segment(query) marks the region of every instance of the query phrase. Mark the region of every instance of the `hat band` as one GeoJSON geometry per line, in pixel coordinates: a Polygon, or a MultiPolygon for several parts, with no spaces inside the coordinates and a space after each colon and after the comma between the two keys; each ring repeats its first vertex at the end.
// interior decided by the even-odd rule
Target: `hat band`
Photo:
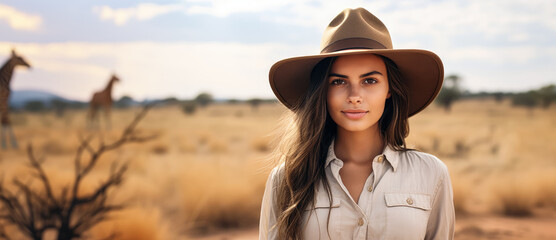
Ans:
{"type": "Polygon", "coordinates": [[[329,45],[322,50],[321,49],[321,53],[330,53],[342,50],[351,49],[388,49],[384,45],[374,40],[366,38],[346,38],[348,39],[343,39],[335,42],[329,45]]]}

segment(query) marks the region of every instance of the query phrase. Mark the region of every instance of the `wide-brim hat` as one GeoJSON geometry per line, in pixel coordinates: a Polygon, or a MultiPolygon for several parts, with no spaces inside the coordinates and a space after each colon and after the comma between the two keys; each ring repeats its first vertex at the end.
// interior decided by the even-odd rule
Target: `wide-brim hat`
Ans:
{"type": "Polygon", "coordinates": [[[390,35],[385,25],[375,16],[363,8],[344,10],[330,22],[323,35],[321,45],[321,53],[316,55],[293,57],[276,62],[271,68],[269,74],[270,85],[277,98],[287,107],[291,109],[296,106],[308,89],[312,70],[318,62],[325,58],[359,54],[372,54],[381,55],[390,59],[395,62],[401,72],[404,82],[408,89],[409,105],[409,116],[418,113],[431,103],[440,91],[443,81],[443,65],[441,59],[434,53],[426,50],[414,49],[393,49],[390,35]]]}

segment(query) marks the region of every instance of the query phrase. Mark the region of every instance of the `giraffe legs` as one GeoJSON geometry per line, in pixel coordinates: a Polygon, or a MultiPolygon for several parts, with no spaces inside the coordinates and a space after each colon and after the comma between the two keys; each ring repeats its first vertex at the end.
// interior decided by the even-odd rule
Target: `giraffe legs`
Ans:
{"type": "Polygon", "coordinates": [[[7,144],[6,134],[9,134],[9,139],[13,148],[17,150],[18,146],[12,127],[8,125],[4,125],[2,126],[1,135],[1,144],[3,149],[7,149],[7,144]]]}
{"type": "Polygon", "coordinates": [[[1,133],[1,141],[2,147],[3,149],[7,149],[6,140],[6,126],[2,126],[1,133]]]}
{"type": "Polygon", "coordinates": [[[91,106],[89,112],[87,119],[87,126],[90,130],[98,128],[97,127],[96,123],[97,121],[97,115],[98,107],[96,106],[91,106]]]}
{"type": "Polygon", "coordinates": [[[8,129],[11,142],[13,148],[16,149],[18,148],[18,146],[15,136],[13,132],[13,130],[11,126],[8,126],[8,129]]]}
{"type": "Polygon", "coordinates": [[[109,107],[105,107],[105,117],[106,129],[109,130],[111,129],[111,124],[110,109],[109,107]]]}

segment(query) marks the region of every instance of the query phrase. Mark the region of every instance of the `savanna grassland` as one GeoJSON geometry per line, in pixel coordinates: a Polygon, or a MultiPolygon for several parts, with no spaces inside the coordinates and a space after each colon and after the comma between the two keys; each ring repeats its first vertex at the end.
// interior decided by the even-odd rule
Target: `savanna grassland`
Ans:
{"type": "MultiPolygon", "coordinates": [[[[273,147],[272,134],[286,109],[278,104],[263,104],[255,109],[246,104],[214,104],[198,109],[192,114],[185,114],[180,105],[159,106],[151,109],[137,127],[138,132],[157,135],[155,139],[142,143],[132,143],[105,154],[85,180],[81,192],[91,191],[107,176],[113,162],[130,163],[121,185],[109,192],[111,202],[127,204],[125,209],[111,214],[111,218],[98,225],[89,232],[92,239],[102,239],[114,232],[119,233],[115,239],[127,240],[188,239],[194,238],[227,239],[255,239],[261,200],[265,182],[273,163],[268,157],[273,147]]],[[[484,99],[461,101],[454,104],[450,113],[433,105],[410,120],[411,132],[408,140],[409,146],[434,154],[446,163],[450,169],[457,213],[456,239],[556,239],[556,164],[556,106],[546,109],[513,108],[508,102],[484,99]]],[[[80,136],[96,135],[93,145],[101,139],[107,143],[116,138],[140,110],[139,108],[113,110],[111,129],[98,133],[87,129],[84,110],[67,111],[60,117],[52,113],[13,113],[12,118],[14,130],[20,144],[19,149],[1,150],[0,155],[0,176],[7,185],[15,177],[28,184],[40,187],[32,177],[25,146],[32,144],[37,155],[45,157],[44,168],[58,194],[72,180],[75,152],[80,142],[80,136]]],[[[18,232],[14,227],[6,227],[8,232],[18,232]]]]}

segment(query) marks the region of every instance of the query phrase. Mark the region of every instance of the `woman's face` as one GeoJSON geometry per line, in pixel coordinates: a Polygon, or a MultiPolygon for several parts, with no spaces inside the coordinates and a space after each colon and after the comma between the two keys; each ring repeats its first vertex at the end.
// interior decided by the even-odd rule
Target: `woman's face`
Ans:
{"type": "Polygon", "coordinates": [[[341,56],[336,59],[331,67],[328,79],[327,102],[327,108],[330,115],[339,128],[352,132],[359,131],[372,130],[372,128],[378,128],[378,121],[383,113],[386,99],[390,97],[389,86],[387,76],[386,66],[381,58],[372,54],[367,54],[363,55],[357,55],[341,56]]]}

